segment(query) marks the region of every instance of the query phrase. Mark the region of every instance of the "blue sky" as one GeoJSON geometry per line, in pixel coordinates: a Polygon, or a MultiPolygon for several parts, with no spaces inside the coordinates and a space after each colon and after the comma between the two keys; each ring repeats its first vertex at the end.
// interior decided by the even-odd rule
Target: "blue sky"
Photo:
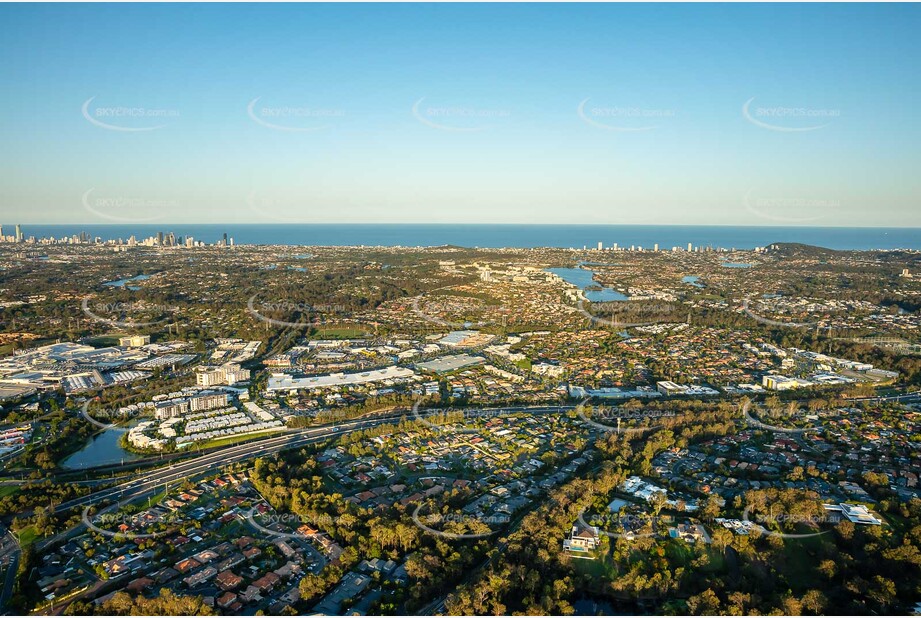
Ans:
{"type": "Polygon", "coordinates": [[[921,8],[915,5],[599,5],[236,5],[6,5],[0,7],[0,221],[8,223],[121,223],[154,219],[180,222],[479,222],[921,226],[918,116],[921,8]]]}

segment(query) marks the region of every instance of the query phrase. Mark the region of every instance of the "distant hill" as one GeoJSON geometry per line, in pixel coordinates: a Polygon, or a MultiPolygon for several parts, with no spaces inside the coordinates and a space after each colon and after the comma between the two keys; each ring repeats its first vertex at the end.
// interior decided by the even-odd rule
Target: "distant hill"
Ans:
{"type": "Polygon", "coordinates": [[[875,259],[885,262],[893,262],[910,266],[916,263],[921,263],[921,254],[912,251],[900,250],[872,251],[844,250],[837,250],[798,243],[774,243],[768,246],[768,252],[771,256],[798,259],[807,259],[826,260],[849,255],[871,253],[875,259]]]}
{"type": "Polygon", "coordinates": [[[798,243],[773,243],[768,246],[768,251],[771,255],[784,257],[799,258],[826,259],[840,256],[853,252],[830,249],[798,243]]]}

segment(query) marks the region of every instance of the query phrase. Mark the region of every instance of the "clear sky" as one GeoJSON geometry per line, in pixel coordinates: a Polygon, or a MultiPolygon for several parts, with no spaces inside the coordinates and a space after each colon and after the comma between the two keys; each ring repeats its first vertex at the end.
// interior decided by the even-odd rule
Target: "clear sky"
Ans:
{"type": "Polygon", "coordinates": [[[210,222],[478,222],[921,226],[921,128],[918,69],[921,64],[921,8],[917,5],[687,5],[214,5],[5,5],[0,6],[0,217],[3,223],[210,222]]]}

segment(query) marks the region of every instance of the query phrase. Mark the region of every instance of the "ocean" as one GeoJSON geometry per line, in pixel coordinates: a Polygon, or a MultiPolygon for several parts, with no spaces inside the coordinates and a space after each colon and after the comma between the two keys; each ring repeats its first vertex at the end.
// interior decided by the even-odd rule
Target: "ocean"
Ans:
{"type": "MultiPolygon", "coordinates": [[[[650,250],[657,243],[661,250],[677,247],[686,248],[689,242],[694,246],[746,249],[777,243],[800,243],[839,250],[921,249],[921,228],[768,227],[756,226],[581,225],[397,224],[204,224],[111,225],[89,224],[41,225],[23,225],[24,236],[59,238],[85,232],[92,237],[128,239],[132,234],[139,240],[164,232],[212,243],[222,238],[225,232],[236,244],[324,246],[402,246],[406,247],[450,245],[487,248],[516,247],[597,248],[600,241],[605,248],[639,246],[650,250]]],[[[4,224],[4,235],[13,234],[13,225],[4,224]]]]}

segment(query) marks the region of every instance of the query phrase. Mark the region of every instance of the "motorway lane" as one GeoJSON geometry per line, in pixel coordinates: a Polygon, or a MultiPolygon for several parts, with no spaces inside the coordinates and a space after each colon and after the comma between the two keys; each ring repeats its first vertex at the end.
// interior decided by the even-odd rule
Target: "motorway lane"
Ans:
{"type": "MultiPolygon", "coordinates": [[[[407,411],[400,414],[359,419],[319,427],[287,430],[282,434],[216,450],[206,454],[182,460],[169,466],[141,474],[130,481],[57,505],[55,511],[89,505],[108,499],[123,499],[131,495],[141,494],[159,485],[206,473],[223,465],[240,462],[250,458],[277,453],[282,450],[305,445],[326,438],[388,423],[396,423],[402,419],[413,420],[413,414],[407,411]]],[[[497,415],[524,412],[539,414],[558,413],[574,409],[572,405],[560,406],[545,405],[541,406],[510,406],[498,408],[470,408],[485,416],[491,414],[497,415]]],[[[460,410],[456,409],[435,409],[419,413],[424,417],[460,410]]]]}
{"type": "Polygon", "coordinates": [[[9,461],[22,454],[26,450],[24,445],[15,448],[0,456],[0,465],[4,464],[9,461]]]}
{"type": "Polygon", "coordinates": [[[0,611],[5,610],[12,595],[21,554],[21,550],[18,542],[8,529],[0,540],[0,558],[5,568],[3,586],[0,590],[0,611]]]}
{"type": "Polygon", "coordinates": [[[873,397],[868,397],[845,399],[845,401],[854,402],[861,402],[866,401],[871,402],[894,401],[910,401],[918,399],[921,399],[921,390],[909,392],[901,395],[896,395],[873,397]]]}
{"type": "Polygon", "coordinates": [[[16,552],[11,555],[6,571],[3,584],[2,592],[0,592],[0,610],[6,610],[7,606],[12,595],[15,584],[21,553],[16,552]]]}
{"type": "Polygon", "coordinates": [[[56,511],[92,504],[106,499],[123,498],[127,494],[137,493],[155,486],[207,472],[212,469],[261,455],[272,454],[284,449],[294,447],[342,433],[328,430],[304,430],[303,432],[291,433],[239,446],[229,447],[207,455],[198,456],[170,466],[149,472],[110,488],[62,503],[54,507],[56,511]]]}
{"type": "MultiPolygon", "coordinates": [[[[558,412],[574,409],[573,405],[553,406],[518,406],[503,408],[469,408],[469,410],[478,410],[485,413],[499,411],[508,412],[529,411],[537,413],[558,412]]],[[[849,400],[854,402],[871,401],[907,401],[921,399],[921,390],[898,395],[885,397],[873,397],[857,398],[849,400]]],[[[376,420],[383,422],[389,419],[398,419],[404,417],[412,421],[412,416],[408,410],[395,415],[365,417],[369,420],[376,420]]],[[[154,457],[132,461],[130,465],[135,466],[142,464],[155,464],[162,460],[162,454],[159,459],[154,457]]],[[[267,446],[272,446],[269,438],[254,440],[248,444],[263,444],[267,446]]],[[[425,414],[435,414],[453,411],[459,411],[464,409],[441,409],[429,411],[425,414]]],[[[287,429],[288,433],[302,433],[307,429],[287,429]]],[[[94,468],[86,468],[79,472],[83,473],[93,472],[94,468]]],[[[182,453],[168,455],[171,457],[182,458],[182,453]]],[[[213,451],[213,453],[224,453],[224,449],[213,451]]],[[[112,468],[111,464],[97,468],[112,468]]],[[[799,399],[798,402],[804,402],[808,399],[799,399]]],[[[190,461],[187,457],[180,461],[190,461]]],[[[342,423],[344,427],[349,423],[342,423]]]]}
{"type": "MultiPolygon", "coordinates": [[[[142,494],[160,485],[207,473],[223,466],[259,456],[274,454],[285,449],[298,447],[335,436],[385,424],[396,424],[402,419],[413,420],[413,415],[408,414],[340,422],[338,425],[290,430],[279,436],[266,438],[236,446],[230,446],[208,454],[195,457],[170,466],[149,472],[110,488],[68,501],[55,506],[55,511],[91,505],[104,500],[116,499],[121,500],[142,494]]],[[[524,412],[539,413],[558,413],[572,407],[568,406],[516,406],[481,411],[499,414],[524,412]]],[[[422,417],[442,414],[447,411],[438,409],[421,413],[422,417]]]]}
{"type": "MultiPolygon", "coordinates": [[[[402,419],[413,420],[413,414],[407,411],[400,414],[359,419],[319,427],[287,430],[283,434],[220,449],[204,455],[182,460],[169,466],[141,474],[129,481],[55,506],[56,511],[93,504],[108,499],[122,499],[131,495],[142,494],[158,485],[206,473],[225,464],[235,463],[262,455],[274,454],[284,449],[298,447],[326,438],[388,423],[396,423],[402,419]]],[[[511,406],[496,408],[471,408],[483,415],[528,412],[539,414],[560,413],[575,408],[571,405],[561,406],[544,405],[540,406],[511,406]]],[[[460,410],[454,409],[434,409],[419,413],[424,417],[460,410]]],[[[902,396],[917,396],[917,392],[902,396]]]]}

